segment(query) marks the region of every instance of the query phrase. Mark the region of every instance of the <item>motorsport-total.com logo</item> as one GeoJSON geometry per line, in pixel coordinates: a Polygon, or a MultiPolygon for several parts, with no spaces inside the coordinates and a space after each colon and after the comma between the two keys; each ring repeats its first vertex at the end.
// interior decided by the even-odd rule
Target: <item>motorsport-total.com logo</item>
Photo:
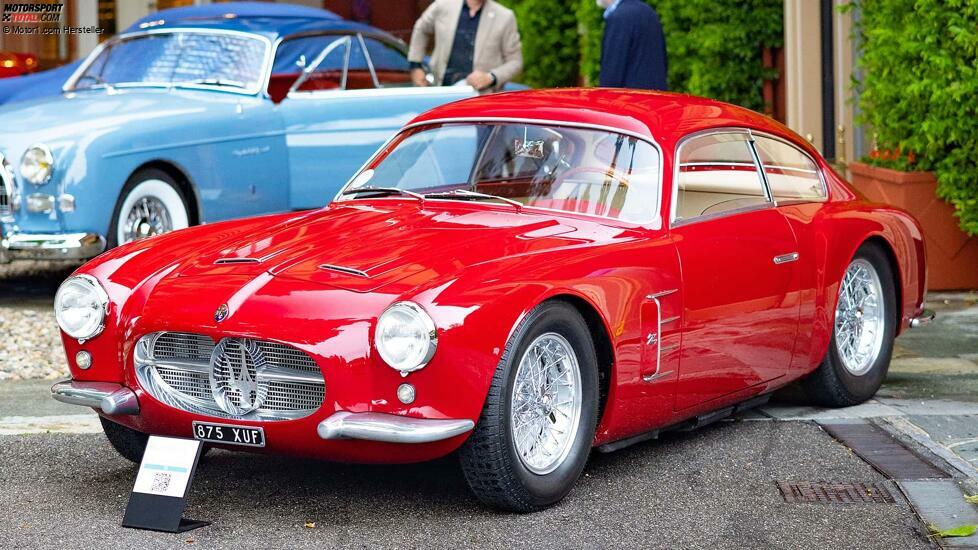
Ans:
{"type": "Polygon", "coordinates": [[[3,23],[20,23],[24,24],[41,23],[56,23],[60,22],[64,7],[64,3],[3,3],[2,20],[3,23]]]}

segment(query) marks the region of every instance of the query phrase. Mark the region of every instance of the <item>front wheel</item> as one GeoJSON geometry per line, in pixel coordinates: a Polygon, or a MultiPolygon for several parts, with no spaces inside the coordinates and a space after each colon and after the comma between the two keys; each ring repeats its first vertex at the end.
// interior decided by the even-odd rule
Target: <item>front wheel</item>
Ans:
{"type": "Polygon", "coordinates": [[[132,176],[123,189],[115,209],[109,235],[109,245],[114,246],[188,227],[191,222],[187,203],[176,182],[169,174],[157,169],[145,169],[138,172],[132,176]]]}
{"type": "Polygon", "coordinates": [[[105,434],[113,448],[124,458],[134,463],[140,464],[148,442],[149,435],[118,424],[100,416],[100,420],[105,434]]]}
{"type": "Polygon", "coordinates": [[[818,405],[836,407],[856,405],[870,399],[881,386],[889,367],[896,331],[897,307],[894,276],[888,260],[879,248],[865,243],[857,252],[845,272],[840,285],[832,337],[828,350],[819,368],[802,383],[812,402],[818,405]]]}
{"type": "Polygon", "coordinates": [[[584,468],[593,442],[598,414],[598,379],[596,354],[588,327],[578,312],[567,303],[550,301],[537,308],[522,322],[507,345],[496,371],[478,425],[459,453],[463,471],[469,487],[480,501],[493,507],[516,512],[532,512],[557,503],[570,492],[584,468]]]}

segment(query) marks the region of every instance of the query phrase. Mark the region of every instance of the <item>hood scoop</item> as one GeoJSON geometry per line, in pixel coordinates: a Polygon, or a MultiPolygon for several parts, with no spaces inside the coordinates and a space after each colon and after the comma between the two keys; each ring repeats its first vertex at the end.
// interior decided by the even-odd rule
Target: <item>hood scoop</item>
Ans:
{"type": "Polygon", "coordinates": [[[258,258],[242,257],[232,257],[230,258],[222,258],[218,259],[213,263],[216,265],[226,265],[249,264],[260,264],[263,260],[258,258]]]}
{"type": "Polygon", "coordinates": [[[370,278],[370,276],[367,272],[357,269],[349,267],[330,264],[322,264],[318,266],[320,270],[332,271],[352,275],[363,278],[370,278]]]}

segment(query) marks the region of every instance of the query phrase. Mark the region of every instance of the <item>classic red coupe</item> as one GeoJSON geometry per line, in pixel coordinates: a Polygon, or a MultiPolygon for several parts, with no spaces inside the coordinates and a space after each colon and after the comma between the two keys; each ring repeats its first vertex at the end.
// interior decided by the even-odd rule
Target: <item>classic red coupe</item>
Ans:
{"type": "Polygon", "coordinates": [[[920,225],[903,210],[867,202],[848,187],[805,140],[763,115],[719,102],[674,94],[613,90],[544,90],[485,96],[439,107],[416,118],[375,154],[332,203],[322,209],[201,226],[121,246],[84,265],[60,287],[55,306],[73,378],[53,386],[55,399],[98,408],[108,440],[125,457],[138,462],[150,434],[197,438],[214,445],[344,461],[399,463],[428,460],[457,451],[468,483],[480,501],[506,510],[533,511],[555,504],[572,489],[592,449],[613,450],[673,428],[696,427],[766,400],[774,390],[799,379],[815,403],[834,407],[858,404],[873,396],[887,372],[895,336],[934,317],[924,309],[925,265],[920,225]]]}

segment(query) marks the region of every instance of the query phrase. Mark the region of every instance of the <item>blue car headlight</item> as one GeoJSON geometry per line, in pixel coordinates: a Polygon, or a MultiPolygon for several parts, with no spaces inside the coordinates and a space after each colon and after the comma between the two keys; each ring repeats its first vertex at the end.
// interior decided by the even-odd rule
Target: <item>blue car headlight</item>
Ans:
{"type": "Polygon", "coordinates": [[[54,161],[53,155],[49,147],[42,143],[31,146],[26,150],[22,157],[20,167],[20,173],[26,180],[35,185],[39,186],[50,180],[53,171],[54,161]]]}

